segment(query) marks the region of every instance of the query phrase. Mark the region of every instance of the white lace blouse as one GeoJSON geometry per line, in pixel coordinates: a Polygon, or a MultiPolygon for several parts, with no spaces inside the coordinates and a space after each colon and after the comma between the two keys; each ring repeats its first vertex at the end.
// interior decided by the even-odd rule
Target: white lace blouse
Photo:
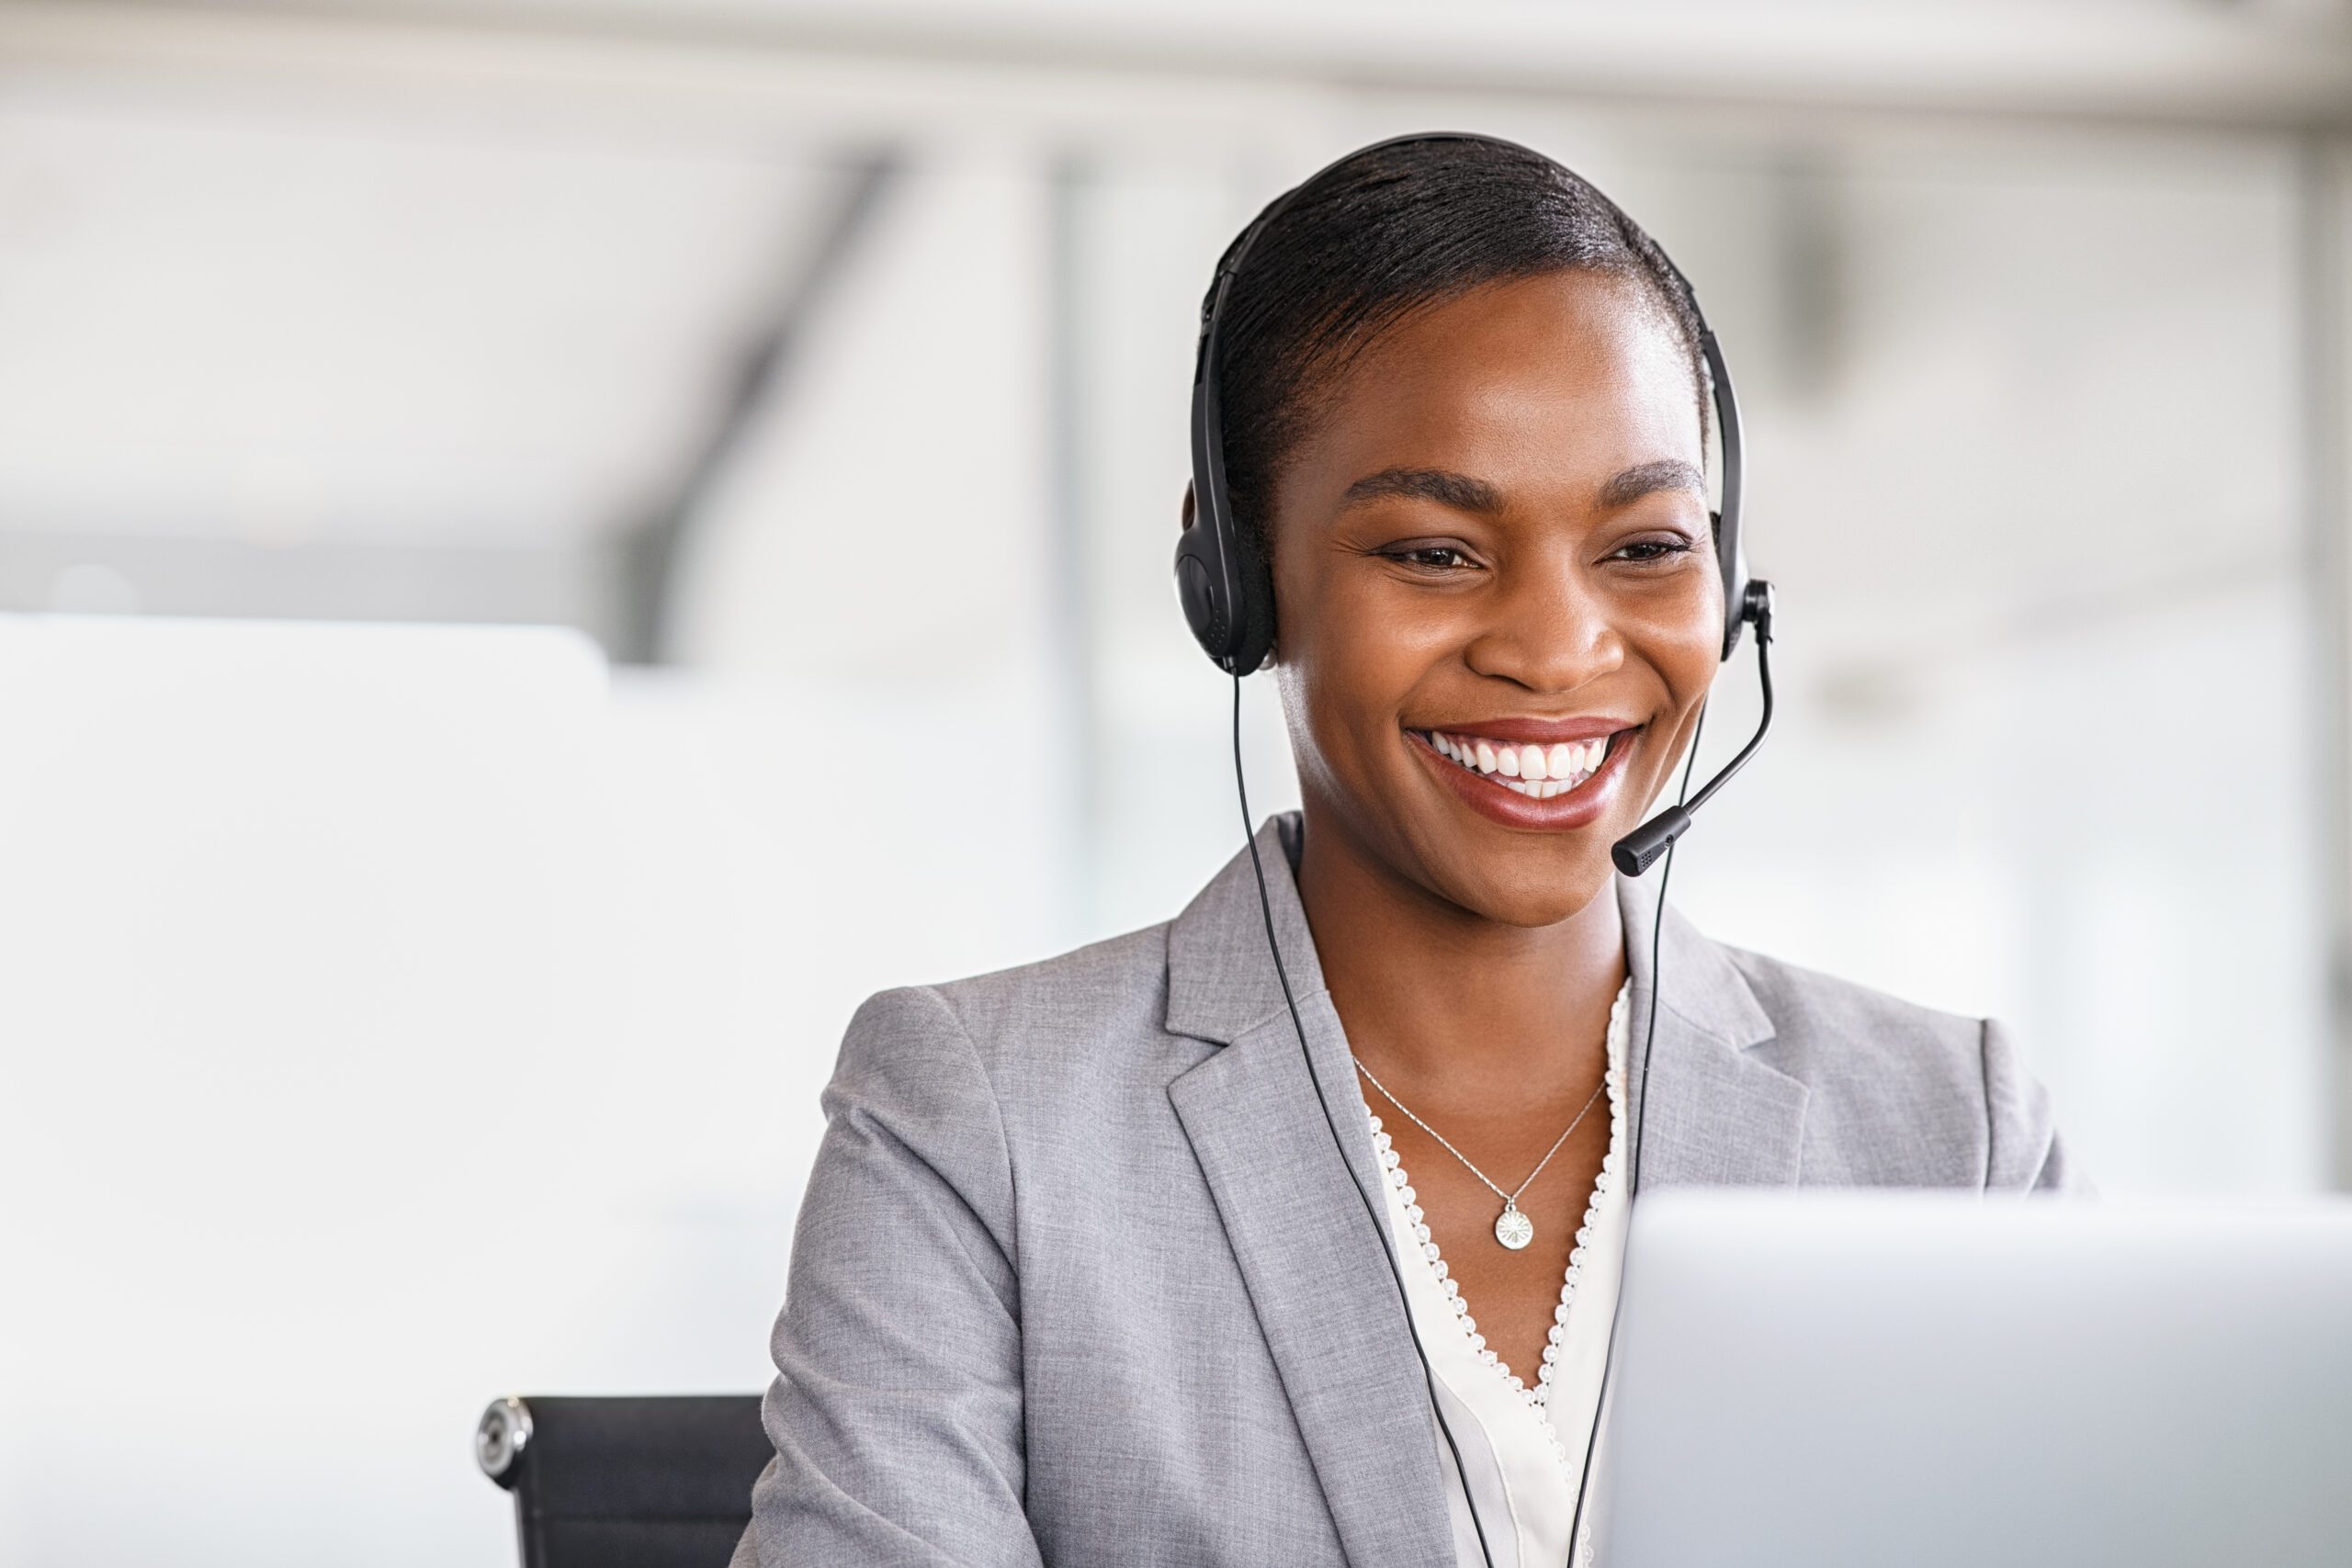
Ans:
{"type": "MultiPolygon", "coordinates": [[[[1623,1083],[1630,980],[1612,1004],[1607,1039],[1610,1143],[1566,1269],[1543,1365],[1533,1370],[1506,1367],[1476,1330],[1475,1309],[1453,1280],[1378,1112],[1370,1113],[1370,1133],[1386,1172],[1387,1206],[1411,1313],[1467,1474],[1467,1488],[1431,1423],[1447,1481],[1458,1562],[1464,1568],[1484,1568],[1466,1498],[1475,1498],[1495,1568],[1551,1568],[1569,1563],[1568,1540],[1618,1294],[1627,1211],[1620,1170],[1626,1157],[1623,1083]]],[[[1589,1562],[1594,1519],[1588,1509],[1576,1560],[1589,1562]]]]}

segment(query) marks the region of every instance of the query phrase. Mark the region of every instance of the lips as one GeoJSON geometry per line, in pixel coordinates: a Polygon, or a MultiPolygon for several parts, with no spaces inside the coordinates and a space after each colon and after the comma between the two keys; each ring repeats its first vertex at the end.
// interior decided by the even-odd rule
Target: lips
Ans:
{"type": "Polygon", "coordinates": [[[1626,768],[1623,760],[1641,727],[1615,719],[1587,718],[1564,720],[1498,720],[1464,728],[1405,731],[1410,746],[1464,805],[1502,826],[1529,830],[1563,831],[1582,828],[1600,817],[1613,802],[1626,768]]]}

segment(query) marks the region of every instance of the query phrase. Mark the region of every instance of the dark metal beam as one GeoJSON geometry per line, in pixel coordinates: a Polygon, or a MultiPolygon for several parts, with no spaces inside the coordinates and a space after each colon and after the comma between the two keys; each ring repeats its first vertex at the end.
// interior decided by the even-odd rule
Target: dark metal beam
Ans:
{"type": "Polygon", "coordinates": [[[885,152],[857,160],[851,167],[839,200],[797,270],[786,276],[763,319],[747,337],[734,362],[726,397],[708,431],[689,453],[667,497],[623,537],[619,624],[611,652],[618,661],[661,663],[671,654],[671,596],[684,545],[756,416],[782,392],[808,330],[822,310],[903,164],[899,153],[885,152]]]}

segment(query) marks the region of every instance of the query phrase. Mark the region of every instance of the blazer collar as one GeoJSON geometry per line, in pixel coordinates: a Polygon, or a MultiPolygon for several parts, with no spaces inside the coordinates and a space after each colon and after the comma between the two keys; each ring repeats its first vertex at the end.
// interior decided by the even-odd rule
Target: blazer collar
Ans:
{"type": "MultiPolygon", "coordinates": [[[[1247,850],[1227,863],[1169,929],[1167,1029],[1224,1046],[1174,1078],[1167,1092],[1208,1182],[1349,1559],[1363,1562],[1451,1561],[1452,1545],[1437,1440],[1420,1367],[1409,1355],[1407,1314],[1389,1270],[1394,1255],[1360,1086],[1299,900],[1290,856],[1302,830],[1296,812],[1272,817],[1255,837],[1264,873],[1264,908],[1247,850]],[[1269,913],[1300,1018],[1295,1029],[1265,940],[1269,913]],[[1327,1111],[1345,1160],[1334,1158],[1327,1111]]],[[[1728,953],[1668,908],[1660,939],[1667,993],[1647,1076],[1640,1064],[1653,987],[1647,940],[1657,906],[1652,887],[1618,879],[1633,986],[1631,1110],[1656,1088],[1645,1134],[1641,1184],[1783,1184],[1795,1180],[1806,1090],[1747,1049],[1772,1035],[1772,1023],[1728,953]]]]}
{"type": "MultiPolygon", "coordinates": [[[[1776,1026],[1727,948],[1701,933],[1678,909],[1667,904],[1657,933],[1666,1002],[1644,1062],[1656,986],[1651,967],[1653,923],[1661,919],[1658,878],[1614,877],[1632,982],[1628,1124],[1641,1129],[1641,1185],[1787,1185],[1797,1180],[1807,1089],[1751,1049],[1775,1038],[1776,1026]],[[1659,1088],[1654,1111],[1643,1115],[1651,1074],[1659,1088]]],[[[1248,850],[1232,858],[1172,922],[1169,935],[1166,1027],[1172,1033],[1228,1044],[1278,1018],[1288,1024],[1283,988],[1265,941],[1270,913],[1283,967],[1304,1016],[1326,987],[1292,868],[1304,828],[1299,812],[1270,816],[1254,839],[1264,874],[1264,908],[1248,850]]],[[[1351,1088],[1341,1102],[1360,1106],[1362,1099],[1334,1013],[1333,1067],[1351,1088]]]]}
{"type": "MultiPolygon", "coordinates": [[[[1301,998],[1326,988],[1292,868],[1304,828],[1298,811],[1270,816],[1253,839],[1264,874],[1265,908],[1248,849],[1233,857],[1175,919],[1169,932],[1167,1028],[1171,1033],[1226,1043],[1284,1008],[1281,981],[1268,953],[1265,922],[1269,913],[1294,995],[1301,998]]],[[[1738,1052],[1772,1037],[1775,1027],[1725,948],[1706,937],[1669,905],[1659,938],[1669,1006],[1661,1021],[1660,1045],[1679,1030],[1721,1048],[1738,1052]]],[[[1645,1025],[1652,986],[1649,941],[1658,908],[1658,881],[1615,876],[1614,882],[1626,937],[1637,1043],[1645,1025]]]]}
{"type": "Polygon", "coordinates": [[[1167,1028],[1170,1033],[1228,1043],[1274,1014],[1287,1014],[1281,983],[1269,953],[1265,921],[1269,911],[1294,996],[1305,997],[1326,989],[1299,895],[1292,859],[1301,841],[1304,822],[1298,811],[1269,816],[1252,841],[1263,867],[1266,905],[1262,910],[1250,848],[1234,855],[1176,918],[1169,930],[1167,1028]]]}

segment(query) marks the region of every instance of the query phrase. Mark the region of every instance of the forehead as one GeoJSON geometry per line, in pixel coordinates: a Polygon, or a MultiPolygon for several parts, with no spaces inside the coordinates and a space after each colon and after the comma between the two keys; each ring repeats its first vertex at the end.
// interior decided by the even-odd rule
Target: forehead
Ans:
{"type": "Polygon", "coordinates": [[[1323,406],[1283,477],[1285,501],[1332,498],[1361,475],[1392,466],[1426,466],[1475,474],[1521,499],[1540,502],[1554,492],[1588,493],[1625,468],[1666,458],[1703,464],[1697,388],[1687,348],[1674,322],[1646,287],[1634,279],[1591,272],[1560,272],[1487,285],[1457,298],[1415,310],[1373,341],[1323,389],[1323,406]]]}

